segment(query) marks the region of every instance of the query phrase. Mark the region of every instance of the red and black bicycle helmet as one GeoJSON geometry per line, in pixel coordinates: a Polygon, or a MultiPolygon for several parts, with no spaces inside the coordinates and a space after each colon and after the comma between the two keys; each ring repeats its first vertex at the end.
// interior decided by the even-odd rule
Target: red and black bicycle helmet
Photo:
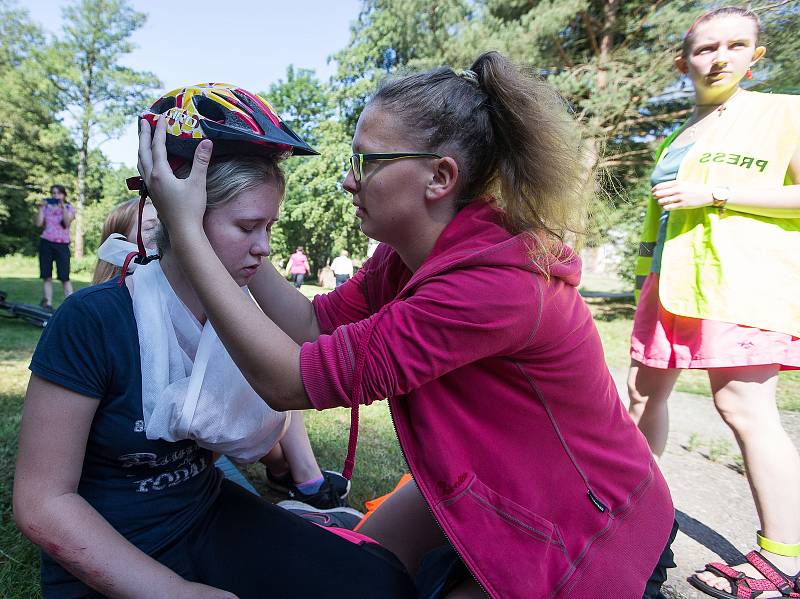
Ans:
{"type": "Polygon", "coordinates": [[[205,138],[214,141],[213,155],[217,156],[228,154],[290,153],[294,155],[314,155],[318,154],[283,122],[264,98],[233,85],[222,83],[204,83],[172,90],[160,97],[142,115],[153,127],[160,117],[167,118],[167,132],[166,143],[168,154],[175,157],[191,159],[199,142],[205,138]]]}
{"type": "MultiPolygon", "coordinates": [[[[279,117],[267,101],[261,97],[236,86],[223,83],[204,83],[172,90],[160,97],[141,115],[153,128],[159,119],[165,118],[167,122],[166,148],[172,170],[193,159],[198,144],[205,138],[213,141],[213,156],[252,154],[272,155],[280,154],[313,155],[319,154],[289,128],[279,117]]],[[[147,256],[140,234],[137,239],[138,252],[131,252],[125,260],[120,281],[122,285],[131,259],[143,265],[156,257],[147,256]]],[[[140,192],[139,220],[140,224],[147,191],[141,177],[132,177],[126,180],[128,188],[140,192]]]]}

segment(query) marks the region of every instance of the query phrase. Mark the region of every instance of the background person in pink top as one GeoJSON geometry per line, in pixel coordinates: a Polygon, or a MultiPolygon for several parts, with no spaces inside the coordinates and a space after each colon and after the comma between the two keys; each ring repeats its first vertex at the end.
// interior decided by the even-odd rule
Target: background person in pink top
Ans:
{"type": "Polygon", "coordinates": [[[74,209],[66,200],[67,193],[64,185],[52,185],[50,192],[52,197],[44,199],[39,203],[35,221],[36,226],[44,228],[40,237],[39,248],[39,255],[40,277],[43,281],[43,297],[41,304],[44,308],[52,309],[52,299],[53,295],[52,280],[53,261],[56,265],[57,278],[62,282],[64,297],[68,297],[72,292],[72,287],[70,279],[70,225],[75,216],[74,209]]]}
{"type": "Polygon", "coordinates": [[[359,530],[395,553],[417,579],[420,596],[457,598],[486,596],[514,599],[549,597],[655,598],[672,562],[674,511],[668,489],[645,440],[624,409],[604,360],[602,345],[588,309],[578,293],[580,260],[563,239],[580,233],[585,205],[586,164],[578,127],[554,89],[513,66],[500,53],[483,53],[466,72],[441,68],[384,82],[358,119],[344,188],[351,194],[364,234],[383,242],[356,275],[334,291],[308,302],[268,262],[250,281],[263,299],[263,311],[244,298],[216,257],[203,230],[205,175],[212,143],[199,144],[190,178],[178,181],[170,172],[165,149],[166,128],[160,120],[152,138],[145,123],[140,134],[140,169],[181,260],[182,267],[230,354],[255,390],[276,410],[352,408],[351,437],[344,475],[353,471],[359,405],[387,398],[401,448],[414,479],[386,501],[359,530]]]}
{"type": "Polygon", "coordinates": [[[294,287],[300,289],[306,274],[310,274],[310,269],[307,257],[304,253],[302,246],[298,246],[295,252],[289,258],[286,269],[286,273],[292,276],[294,287]]]}

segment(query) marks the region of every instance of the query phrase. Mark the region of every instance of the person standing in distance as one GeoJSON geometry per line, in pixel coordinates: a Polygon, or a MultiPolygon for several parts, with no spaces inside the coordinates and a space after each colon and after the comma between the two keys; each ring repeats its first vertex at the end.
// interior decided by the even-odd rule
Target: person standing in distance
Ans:
{"type": "Polygon", "coordinates": [[[345,250],[341,250],[340,255],[334,259],[331,265],[331,268],[335,276],[336,287],[340,286],[352,277],[353,273],[353,262],[349,258],[349,253],[345,250]]]}
{"type": "Polygon", "coordinates": [[[62,282],[64,298],[68,297],[72,292],[72,287],[70,279],[70,238],[69,227],[75,216],[74,208],[66,200],[67,193],[64,185],[56,184],[50,188],[51,197],[44,199],[39,203],[35,221],[36,227],[44,227],[39,242],[39,254],[40,277],[43,281],[43,298],[40,305],[45,309],[52,310],[52,299],[53,295],[52,280],[53,261],[56,263],[57,278],[62,282]]]}
{"type": "Polygon", "coordinates": [[[299,289],[303,283],[306,274],[310,274],[310,269],[307,257],[304,253],[302,246],[298,246],[295,252],[290,257],[286,269],[286,274],[292,276],[294,287],[299,289]]]}

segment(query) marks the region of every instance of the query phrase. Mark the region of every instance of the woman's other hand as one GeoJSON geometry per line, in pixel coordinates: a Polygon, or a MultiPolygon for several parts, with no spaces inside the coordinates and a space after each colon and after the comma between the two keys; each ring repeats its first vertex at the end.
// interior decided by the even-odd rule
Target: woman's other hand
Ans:
{"type": "Polygon", "coordinates": [[[158,212],[160,220],[164,221],[171,234],[180,233],[182,228],[201,228],[206,207],[206,175],[212,151],[212,142],[204,139],[196,149],[191,172],[187,179],[178,179],[173,173],[167,158],[166,143],[166,119],[160,117],[152,134],[150,125],[144,118],[140,122],[138,161],[137,167],[147,187],[148,192],[158,212]]]}
{"type": "Polygon", "coordinates": [[[712,205],[713,199],[711,187],[706,185],[679,181],[668,181],[655,186],[650,190],[653,196],[665,211],[703,207],[712,205]]]}

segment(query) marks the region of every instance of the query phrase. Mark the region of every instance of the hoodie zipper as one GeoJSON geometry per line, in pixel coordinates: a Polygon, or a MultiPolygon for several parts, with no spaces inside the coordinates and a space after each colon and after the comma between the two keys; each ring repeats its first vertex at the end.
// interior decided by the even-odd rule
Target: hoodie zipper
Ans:
{"type": "Polygon", "coordinates": [[[486,596],[491,597],[492,595],[487,591],[485,586],[468,565],[463,556],[442,527],[435,515],[429,501],[418,482],[419,478],[416,475],[410,461],[408,459],[398,434],[392,407],[391,402],[387,401],[391,420],[394,432],[404,460],[411,472],[412,478],[420,492],[426,507],[430,514],[432,519],[444,537],[448,542],[472,577],[486,596]]]}
{"type": "MultiPolygon", "coordinates": [[[[565,453],[583,482],[587,492],[587,497],[594,507],[601,513],[605,513],[608,508],[597,496],[593,490],[588,478],[579,465],[561,432],[557,422],[551,411],[548,403],[538,388],[519,363],[515,365],[531,386],[546,412],[551,425],[565,453]]],[[[610,513],[608,517],[613,517],[610,513]]]]}

